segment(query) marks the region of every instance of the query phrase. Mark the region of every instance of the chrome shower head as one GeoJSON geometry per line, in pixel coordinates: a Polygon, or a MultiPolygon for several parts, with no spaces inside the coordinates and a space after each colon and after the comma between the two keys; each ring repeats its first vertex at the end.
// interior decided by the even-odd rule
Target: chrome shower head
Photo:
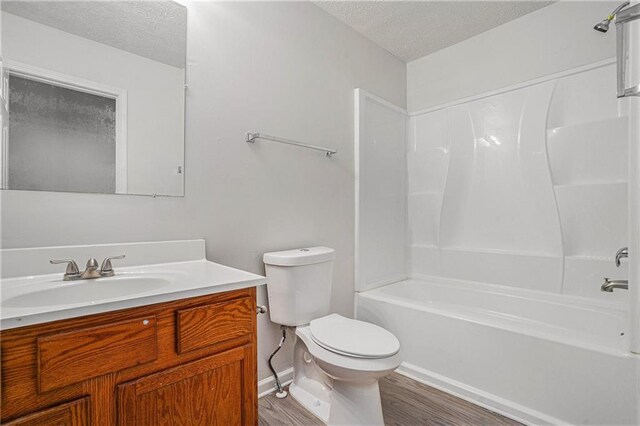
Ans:
{"type": "Polygon", "coordinates": [[[606,33],[609,29],[609,27],[611,22],[612,21],[607,18],[596,24],[593,28],[597,31],[604,33],[606,33]]]}
{"type": "Polygon", "coordinates": [[[614,19],[617,13],[630,4],[630,1],[627,0],[612,11],[607,18],[596,24],[593,28],[597,31],[604,33],[606,33],[609,29],[611,21],[614,19]]]}

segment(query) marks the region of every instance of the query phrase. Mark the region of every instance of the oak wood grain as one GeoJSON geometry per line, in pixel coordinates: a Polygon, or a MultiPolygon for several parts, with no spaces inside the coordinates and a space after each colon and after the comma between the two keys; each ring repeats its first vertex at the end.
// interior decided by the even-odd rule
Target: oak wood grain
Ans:
{"type": "Polygon", "coordinates": [[[114,373],[106,375],[83,382],[83,392],[88,395],[91,395],[90,402],[90,424],[94,426],[110,426],[116,424],[116,411],[115,413],[116,401],[114,389],[117,385],[116,379],[117,375],[114,373]]]}
{"type": "Polygon", "coordinates": [[[157,359],[157,333],[155,316],[148,316],[87,328],[44,336],[37,338],[39,391],[43,392],[117,371],[157,359]]]}
{"type": "MultiPolygon", "coordinates": [[[[243,391],[242,394],[243,405],[242,416],[242,425],[253,426],[258,425],[258,406],[257,383],[257,345],[244,345],[244,352],[242,376],[243,391]]],[[[254,331],[255,329],[255,321],[254,322],[254,331]]]]}
{"type": "Polygon", "coordinates": [[[231,350],[138,379],[118,386],[118,424],[123,426],[173,424],[196,425],[243,425],[243,391],[242,370],[246,355],[245,348],[236,348],[231,350]]]}
{"type": "MultiPolygon", "coordinates": [[[[90,396],[90,416],[94,425],[115,425],[116,414],[115,391],[116,386],[148,375],[238,347],[243,347],[248,354],[242,371],[244,383],[255,383],[242,389],[245,403],[253,403],[253,419],[257,419],[256,372],[255,358],[256,342],[255,287],[216,294],[134,308],[7,330],[0,332],[1,366],[1,421],[5,422],[69,401],[90,396]],[[41,337],[120,322],[136,318],[146,318],[151,316],[156,317],[157,339],[157,356],[155,360],[51,390],[38,392],[38,349],[37,341],[41,337]],[[252,305],[252,326],[249,334],[217,343],[181,354],[177,353],[177,311],[197,307],[232,301],[248,297],[252,305]]],[[[251,413],[248,408],[242,412],[251,413]]]]}
{"type": "Polygon", "coordinates": [[[248,335],[252,332],[253,321],[256,315],[253,302],[250,298],[242,298],[231,301],[190,308],[177,311],[177,335],[178,353],[183,353],[232,339],[248,335]]]}
{"type": "Polygon", "coordinates": [[[85,426],[90,424],[89,407],[89,398],[87,397],[81,399],[65,403],[31,414],[3,424],[6,426],[57,426],[61,425],[70,426],[85,426]]]}

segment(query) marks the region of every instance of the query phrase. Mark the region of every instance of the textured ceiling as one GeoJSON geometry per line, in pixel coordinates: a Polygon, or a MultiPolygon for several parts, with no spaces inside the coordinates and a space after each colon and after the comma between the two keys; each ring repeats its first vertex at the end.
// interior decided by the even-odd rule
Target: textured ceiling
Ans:
{"type": "Polygon", "coordinates": [[[174,66],[184,68],[186,59],[186,37],[187,11],[185,7],[171,1],[12,1],[2,0],[2,10],[81,37],[85,38],[174,66]]]}
{"type": "Polygon", "coordinates": [[[414,60],[470,38],[488,30],[553,3],[548,1],[440,1],[315,1],[314,3],[326,11],[390,52],[405,62],[414,60]]]}

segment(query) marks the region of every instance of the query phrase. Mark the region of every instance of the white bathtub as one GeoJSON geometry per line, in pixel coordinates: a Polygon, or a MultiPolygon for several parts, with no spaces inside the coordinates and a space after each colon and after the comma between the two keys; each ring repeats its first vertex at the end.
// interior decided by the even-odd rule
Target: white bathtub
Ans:
{"type": "Polygon", "coordinates": [[[638,424],[636,385],[639,356],[628,353],[627,326],[627,313],[622,305],[597,303],[585,298],[555,295],[500,286],[440,279],[427,281],[407,280],[356,294],[357,318],[381,325],[395,334],[400,340],[404,362],[398,370],[402,373],[521,421],[532,424],[638,424]]]}

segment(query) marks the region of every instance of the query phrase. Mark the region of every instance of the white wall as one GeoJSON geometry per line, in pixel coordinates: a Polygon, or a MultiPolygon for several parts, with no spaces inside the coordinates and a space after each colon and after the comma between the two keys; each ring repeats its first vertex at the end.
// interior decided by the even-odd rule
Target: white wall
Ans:
{"type": "MultiPolygon", "coordinates": [[[[3,248],[58,245],[141,241],[205,237],[208,259],[263,274],[262,252],[319,244],[335,248],[337,256],[334,271],[333,308],[344,315],[352,315],[354,266],[353,88],[360,87],[404,107],[406,83],[404,64],[311,3],[283,2],[189,2],[186,120],[185,198],[146,197],[2,191],[2,244],[3,248]],[[337,148],[339,153],[330,160],[318,152],[261,141],[252,145],[244,142],[245,131],[257,131],[337,148]]],[[[263,315],[259,323],[259,377],[267,377],[266,358],[278,342],[278,329],[263,315]]],[[[278,362],[280,369],[289,364],[285,352],[278,362]]],[[[265,290],[260,292],[259,301],[265,301],[265,290]]]]}
{"type": "Polygon", "coordinates": [[[144,194],[183,195],[183,174],[177,174],[178,166],[183,166],[184,108],[183,98],[185,70],[64,32],[2,11],[3,53],[5,59],[121,89],[127,90],[127,193],[144,194]]]}
{"type": "Polygon", "coordinates": [[[564,1],[546,7],[488,31],[470,39],[407,64],[408,110],[413,112],[444,104],[451,101],[497,89],[598,61],[615,56],[615,30],[602,34],[592,29],[593,25],[606,17],[618,3],[614,2],[564,1]]]}

